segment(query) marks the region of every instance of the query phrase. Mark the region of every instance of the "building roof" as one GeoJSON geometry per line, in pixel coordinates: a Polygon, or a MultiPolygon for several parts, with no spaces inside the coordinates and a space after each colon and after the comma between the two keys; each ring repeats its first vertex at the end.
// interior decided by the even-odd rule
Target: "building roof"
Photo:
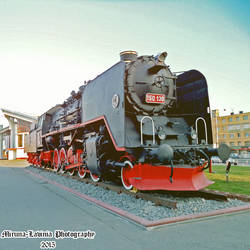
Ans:
{"type": "Polygon", "coordinates": [[[15,111],[9,110],[10,109],[1,108],[2,111],[5,116],[8,116],[16,118],[22,120],[30,122],[34,122],[37,121],[37,117],[36,116],[32,116],[27,114],[15,111]]]}
{"type": "Polygon", "coordinates": [[[232,112],[226,115],[225,114],[221,115],[220,114],[218,109],[214,109],[216,110],[212,110],[212,112],[217,112],[217,117],[222,118],[226,118],[234,116],[238,116],[249,115],[250,113],[250,112],[246,112],[240,111],[238,113],[234,112],[232,112]]]}

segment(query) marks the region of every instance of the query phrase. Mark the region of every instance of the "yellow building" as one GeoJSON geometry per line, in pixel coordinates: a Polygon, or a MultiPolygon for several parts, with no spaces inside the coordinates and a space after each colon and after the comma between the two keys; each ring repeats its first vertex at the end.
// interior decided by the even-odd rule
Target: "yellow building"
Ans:
{"type": "Polygon", "coordinates": [[[237,114],[232,112],[230,115],[224,116],[220,116],[218,110],[212,110],[212,122],[213,136],[214,146],[217,147],[222,143],[225,143],[233,149],[237,153],[241,154],[245,154],[250,151],[250,112],[244,113],[241,111],[237,114]]]}

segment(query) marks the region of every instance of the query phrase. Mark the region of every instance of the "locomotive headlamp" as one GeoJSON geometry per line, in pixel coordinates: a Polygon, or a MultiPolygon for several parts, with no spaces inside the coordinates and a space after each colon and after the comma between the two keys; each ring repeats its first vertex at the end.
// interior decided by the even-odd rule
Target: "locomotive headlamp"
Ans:
{"type": "Polygon", "coordinates": [[[166,139],[166,135],[164,131],[162,130],[161,130],[158,132],[158,136],[160,140],[162,140],[166,139]]]}
{"type": "Polygon", "coordinates": [[[197,134],[195,130],[193,129],[191,129],[191,138],[194,140],[198,139],[197,138],[197,134]]]}

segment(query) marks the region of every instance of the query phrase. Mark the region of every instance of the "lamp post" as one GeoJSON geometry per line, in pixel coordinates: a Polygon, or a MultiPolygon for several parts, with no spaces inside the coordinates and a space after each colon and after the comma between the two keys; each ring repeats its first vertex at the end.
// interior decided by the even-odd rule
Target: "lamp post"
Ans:
{"type": "Polygon", "coordinates": [[[216,133],[216,148],[218,148],[219,144],[218,146],[219,142],[218,138],[219,138],[218,134],[219,132],[218,125],[217,112],[215,115],[216,120],[215,118],[216,133]]]}

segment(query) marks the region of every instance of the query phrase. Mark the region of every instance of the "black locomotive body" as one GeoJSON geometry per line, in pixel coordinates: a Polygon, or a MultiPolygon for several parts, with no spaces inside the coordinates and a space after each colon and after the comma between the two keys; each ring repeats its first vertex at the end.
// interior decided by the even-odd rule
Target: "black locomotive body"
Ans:
{"type": "Polygon", "coordinates": [[[78,93],[72,92],[70,97],[61,105],[57,105],[42,115],[30,134],[29,142],[34,146],[28,148],[29,161],[33,164],[52,167],[57,171],[67,171],[71,174],[77,172],[82,179],[89,172],[93,181],[98,181],[103,178],[120,177],[124,187],[128,189],[135,187],[139,189],[195,190],[203,188],[211,183],[204,175],[203,170],[210,165],[210,157],[217,154],[224,160],[228,157],[230,150],[224,145],[218,150],[212,149],[212,136],[207,85],[205,77],[199,72],[195,70],[188,71],[178,75],[173,74],[165,63],[166,51],[156,56],[143,56],[137,57],[137,53],[133,51],[126,51],[121,53],[121,60],[102,74],[80,87],[78,93]]]}

